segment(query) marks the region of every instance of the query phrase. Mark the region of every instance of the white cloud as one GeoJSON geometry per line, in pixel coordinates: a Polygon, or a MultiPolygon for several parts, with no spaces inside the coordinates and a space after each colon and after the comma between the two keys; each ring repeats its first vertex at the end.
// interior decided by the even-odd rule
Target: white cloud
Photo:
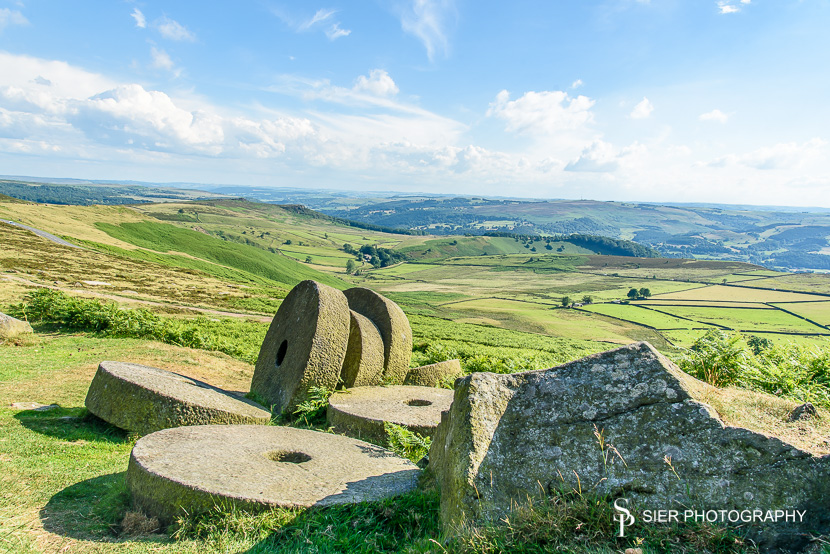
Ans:
{"type": "Polygon", "coordinates": [[[566,171],[609,172],[615,171],[619,166],[616,149],[609,143],[599,140],[584,149],[578,158],[567,165],[564,169],[566,171]]]}
{"type": "Polygon", "coordinates": [[[298,31],[305,31],[309,29],[313,26],[317,24],[325,21],[331,18],[336,13],[336,10],[331,10],[319,9],[312,17],[298,25],[297,28],[298,31]]]}
{"type": "Polygon", "coordinates": [[[454,0],[408,0],[407,7],[401,10],[400,15],[402,29],[420,40],[426,49],[429,60],[433,61],[437,53],[447,55],[449,50],[448,27],[455,12],[454,0]]]}
{"type": "Polygon", "coordinates": [[[138,8],[134,8],[133,12],[129,15],[135,20],[136,27],[141,28],[146,28],[146,19],[144,15],[138,8]]]}
{"type": "Polygon", "coordinates": [[[176,41],[185,41],[194,42],[196,39],[195,35],[184,26],[172,19],[166,16],[154,21],[154,26],[159,33],[165,38],[176,41]]]}
{"type": "Polygon", "coordinates": [[[20,11],[6,8],[0,8],[0,32],[4,31],[4,28],[10,25],[25,25],[30,22],[24,17],[20,11]]]}
{"type": "Polygon", "coordinates": [[[340,28],[339,23],[335,23],[324,32],[331,42],[339,38],[347,36],[351,34],[351,30],[345,29],[340,28]]]}
{"type": "Polygon", "coordinates": [[[590,110],[595,102],[582,94],[572,99],[565,91],[556,91],[528,92],[516,100],[510,100],[510,93],[504,89],[497,96],[495,101],[490,104],[487,115],[497,117],[506,121],[506,131],[536,135],[548,134],[577,129],[593,121],[593,115],[590,110]]]}
{"type": "Polygon", "coordinates": [[[709,163],[710,167],[723,167],[741,165],[760,170],[795,169],[808,164],[821,161],[826,161],[828,153],[828,143],[824,140],[817,137],[800,144],[795,142],[781,143],[767,147],[762,147],[742,155],[732,154],[718,158],[709,163]]]}
{"type": "MultiPolygon", "coordinates": [[[[720,14],[725,14],[737,13],[741,10],[739,7],[729,4],[728,2],[723,0],[719,0],[717,3],[720,14]]],[[[746,1],[741,3],[747,3],[746,1]]]]}
{"type": "Polygon", "coordinates": [[[572,83],[571,88],[574,89],[581,87],[584,84],[582,80],[581,79],[577,79],[572,83]]]}
{"type": "Polygon", "coordinates": [[[643,100],[636,105],[630,114],[631,119],[644,119],[650,116],[654,109],[653,104],[647,99],[649,98],[644,97],[643,100]]]}
{"type": "Polygon", "coordinates": [[[362,75],[358,77],[353,90],[360,92],[367,92],[379,96],[389,96],[397,94],[399,90],[393,79],[388,74],[385,70],[379,69],[372,69],[368,77],[362,75]]]}
{"type": "Polygon", "coordinates": [[[179,77],[181,74],[181,69],[177,68],[168,53],[162,49],[159,49],[153,46],[151,47],[152,67],[159,69],[163,69],[172,73],[175,77],[179,77]]]}
{"type": "Polygon", "coordinates": [[[729,115],[723,112],[718,109],[713,110],[699,115],[698,118],[701,121],[712,121],[720,123],[725,123],[729,120],[729,115]]]}

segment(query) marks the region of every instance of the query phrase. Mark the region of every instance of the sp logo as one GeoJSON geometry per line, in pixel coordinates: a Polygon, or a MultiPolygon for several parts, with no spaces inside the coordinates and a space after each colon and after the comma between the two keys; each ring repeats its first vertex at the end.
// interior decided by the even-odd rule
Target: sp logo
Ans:
{"type": "Polygon", "coordinates": [[[624,498],[619,498],[614,500],[614,509],[618,512],[614,517],[615,521],[619,521],[619,532],[618,537],[625,537],[625,528],[635,523],[635,518],[631,512],[627,508],[620,505],[623,501],[627,507],[629,500],[624,498]]]}

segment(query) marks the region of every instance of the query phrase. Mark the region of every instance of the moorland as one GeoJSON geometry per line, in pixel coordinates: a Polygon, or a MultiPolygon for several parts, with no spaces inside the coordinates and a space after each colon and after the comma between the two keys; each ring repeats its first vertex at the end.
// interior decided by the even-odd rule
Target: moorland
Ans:
{"type": "MultiPolygon", "coordinates": [[[[317,511],[278,511],[261,517],[225,513],[178,522],[174,539],[163,533],[134,533],[124,520],[130,503],[122,477],[134,438],[87,415],[82,403],[97,363],[105,359],[127,360],[168,369],[245,393],[267,324],[292,285],[311,278],[338,288],[369,286],[399,303],[410,318],[415,338],[412,366],[458,357],[466,371],[510,372],[549,367],[622,344],[645,339],[697,376],[716,380],[724,395],[711,400],[725,419],[823,448],[818,437],[827,437],[830,314],[830,274],[781,272],[741,261],[603,254],[609,243],[587,242],[561,232],[540,235],[521,232],[443,234],[429,229],[386,230],[384,220],[352,223],[296,205],[276,205],[235,198],[184,198],[173,196],[126,205],[40,203],[0,196],[0,310],[32,322],[35,336],[0,343],[0,462],[2,486],[0,543],[14,551],[306,552],[377,551],[533,552],[541,543],[576,552],[612,552],[631,544],[612,540],[610,508],[586,496],[538,508],[512,527],[441,544],[435,493],[429,489],[381,505],[317,511]],[[823,416],[805,430],[786,423],[786,413],[805,399],[815,403],[823,416]],[[703,354],[725,355],[739,351],[743,364],[710,376],[703,354]],[[62,246],[6,221],[27,225],[61,237],[79,248],[62,246]],[[59,406],[45,411],[12,409],[17,401],[59,406]],[[538,536],[540,526],[554,535],[538,536]]],[[[678,530],[638,530],[646,550],[751,552],[753,548],[725,530],[698,528],[678,530]]],[[[625,247],[627,238],[616,236],[616,247],[625,247]]]]}

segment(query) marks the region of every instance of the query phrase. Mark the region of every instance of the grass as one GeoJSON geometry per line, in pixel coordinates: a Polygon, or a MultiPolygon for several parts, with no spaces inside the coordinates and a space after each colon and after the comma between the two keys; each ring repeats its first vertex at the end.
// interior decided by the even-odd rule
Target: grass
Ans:
{"type": "MultiPolygon", "coordinates": [[[[593,304],[582,307],[581,310],[602,314],[662,330],[669,329],[682,329],[687,328],[694,324],[687,319],[681,319],[661,312],[654,309],[641,308],[636,305],[614,304],[593,304]]],[[[708,327],[708,324],[701,323],[699,326],[703,326],[708,327]]]]}
{"type": "Polygon", "coordinates": [[[702,324],[719,325],[729,329],[745,331],[767,331],[781,333],[828,333],[829,331],[785,312],[780,310],[760,309],[741,309],[706,307],[674,306],[664,306],[659,309],[673,315],[687,318],[702,324]]]}
{"type": "Polygon", "coordinates": [[[690,300],[713,301],[745,302],[762,303],[813,301],[821,301],[822,297],[765,289],[730,286],[713,285],[674,293],[662,294],[655,298],[661,300],[690,300]]]}
{"type": "Polygon", "coordinates": [[[192,230],[179,228],[169,224],[149,222],[123,223],[117,226],[109,223],[96,223],[97,227],[118,239],[141,247],[160,252],[180,252],[291,286],[305,279],[314,279],[337,288],[344,288],[344,283],[338,279],[311,269],[287,257],[274,254],[256,247],[224,241],[192,230]]]}

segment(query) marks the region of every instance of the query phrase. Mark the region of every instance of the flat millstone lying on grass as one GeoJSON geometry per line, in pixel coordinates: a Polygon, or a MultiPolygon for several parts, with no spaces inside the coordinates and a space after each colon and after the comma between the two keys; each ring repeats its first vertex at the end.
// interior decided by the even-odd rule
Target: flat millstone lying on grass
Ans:
{"type": "Polygon", "coordinates": [[[307,507],[375,501],[410,491],[416,487],[420,470],[412,463],[383,448],[343,436],[282,426],[211,425],[170,429],[151,434],[139,440],[132,451],[127,472],[127,482],[136,506],[167,524],[183,513],[198,514],[211,510],[214,506],[233,507],[255,512],[275,507],[307,507]]]}
{"type": "Polygon", "coordinates": [[[137,364],[108,361],[103,361],[99,366],[90,386],[85,402],[87,409],[93,414],[117,427],[141,434],[146,434],[163,429],[190,425],[244,423],[265,425],[270,422],[271,414],[255,403],[203,382],[161,369],[137,364]]]}
{"type": "Polygon", "coordinates": [[[373,386],[355,388],[337,392],[331,395],[327,412],[328,423],[338,432],[354,437],[378,441],[386,440],[384,422],[405,426],[411,430],[425,436],[433,436],[441,418],[441,412],[449,410],[453,397],[453,390],[429,387],[409,386],[373,386]]]}

